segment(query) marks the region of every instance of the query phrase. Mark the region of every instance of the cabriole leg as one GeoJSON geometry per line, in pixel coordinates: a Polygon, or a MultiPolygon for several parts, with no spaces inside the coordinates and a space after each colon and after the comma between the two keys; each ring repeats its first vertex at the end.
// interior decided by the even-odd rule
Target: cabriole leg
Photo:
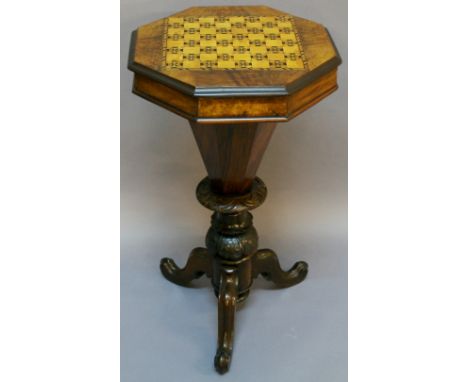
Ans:
{"type": "Polygon", "coordinates": [[[295,263],[289,271],[283,271],[280,266],[277,255],[271,250],[267,249],[257,250],[252,259],[253,277],[257,277],[260,274],[266,279],[273,282],[277,287],[289,287],[297,284],[304,280],[308,271],[308,267],[307,263],[302,261],[295,263]]]}
{"type": "Polygon", "coordinates": [[[216,370],[221,374],[223,374],[229,370],[233,350],[234,328],[235,313],[238,294],[237,288],[238,286],[238,277],[235,269],[223,269],[221,272],[221,280],[218,298],[218,346],[214,362],[216,370]]]}
{"type": "Polygon", "coordinates": [[[161,260],[160,267],[161,271],[166,279],[174,283],[182,286],[186,286],[193,280],[200,277],[205,273],[210,279],[212,275],[212,259],[206,248],[194,248],[192,251],[184,268],[179,268],[171,258],[164,258],[161,260]]]}

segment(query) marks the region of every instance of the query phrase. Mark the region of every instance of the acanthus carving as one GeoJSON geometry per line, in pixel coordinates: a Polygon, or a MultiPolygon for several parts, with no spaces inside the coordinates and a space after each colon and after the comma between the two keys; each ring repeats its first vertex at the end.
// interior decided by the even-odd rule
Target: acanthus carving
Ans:
{"type": "Polygon", "coordinates": [[[256,177],[253,182],[251,191],[243,195],[222,195],[214,193],[211,189],[210,184],[210,180],[207,178],[203,179],[199,184],[196,191],[197,198],[202,205],[213,211],[227,214],[231,214],[249,210],[256,208],[262,204],[266,198],[267,194],[267,188],[260,178],[256,177]]]}

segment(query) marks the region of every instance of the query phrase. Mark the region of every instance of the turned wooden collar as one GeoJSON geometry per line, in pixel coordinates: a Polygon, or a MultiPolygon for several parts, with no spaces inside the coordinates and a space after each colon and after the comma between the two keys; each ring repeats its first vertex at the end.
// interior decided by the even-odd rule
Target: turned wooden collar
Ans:
{"type": "Polygon", "coordinates": [[[341,60],[327,29],[320,24],[264,6],[212,7],[194,7],[139,27],[132,34],[128,66],[134,75],[133,93],[197,123],[273,122],[289,121],[337,89],[337,68],[341,60]]]}

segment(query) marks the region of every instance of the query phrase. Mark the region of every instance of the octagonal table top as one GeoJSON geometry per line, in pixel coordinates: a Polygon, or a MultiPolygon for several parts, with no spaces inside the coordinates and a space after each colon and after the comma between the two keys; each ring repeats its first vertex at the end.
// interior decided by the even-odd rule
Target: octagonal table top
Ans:
{"type": "Polygon", "coordinates": [[[265,6],[211,6],[190,8],[170,16],[141,26],[133,32],[130,50],[128,68],[135,73],[134,93],[192,120],[201,121],[212,119],[218,122],[223,119],[285,121],[305,110],[337,88],[336,70],[341,60],[327,29],[320,24],[265,6]],[[236,99],[230,106],[227,99],[236,99]]]}

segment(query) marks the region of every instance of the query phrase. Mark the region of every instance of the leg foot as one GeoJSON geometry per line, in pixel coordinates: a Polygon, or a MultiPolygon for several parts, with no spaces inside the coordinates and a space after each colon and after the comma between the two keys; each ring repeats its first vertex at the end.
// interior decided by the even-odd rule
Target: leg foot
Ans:
{"type": "Polygon", "coordinates": [[[288,271],[283,271],[280,266],[277,255],[271,250],[267,249],[256,251],[252,259],[253,263],[253,277],[256,277],[260,274],[266,279],[271,281],[279,287],[289,287],[297,284],[304,280],[308,271],[308,264],[302,261],[295,263],[293,267],[288,271]]]}
{"type": "Polygon", "coordinates": [[[211,278],[212,273],[212,260],[205,248],[195,248],[191,253],[188,259],[186,266],[182,269],[178,267],[172,259],[168,258],[164,258],[161,260],[160,267],[161,271],[166,279],[174,283],[182,286],[186,286],[193,280],[200,277],[204,274],[211,278]]]}
{"type": "Polygon", "coordinates": [[[225,374],[229,369],[232,356],[234,331],[234,324],[237,296],[238,277],[235,270],[231,269],[223,269],[221,272],[221,280],[218,301],[218,346],[214,362],[215,367],[219,374],[225,374]]]}

